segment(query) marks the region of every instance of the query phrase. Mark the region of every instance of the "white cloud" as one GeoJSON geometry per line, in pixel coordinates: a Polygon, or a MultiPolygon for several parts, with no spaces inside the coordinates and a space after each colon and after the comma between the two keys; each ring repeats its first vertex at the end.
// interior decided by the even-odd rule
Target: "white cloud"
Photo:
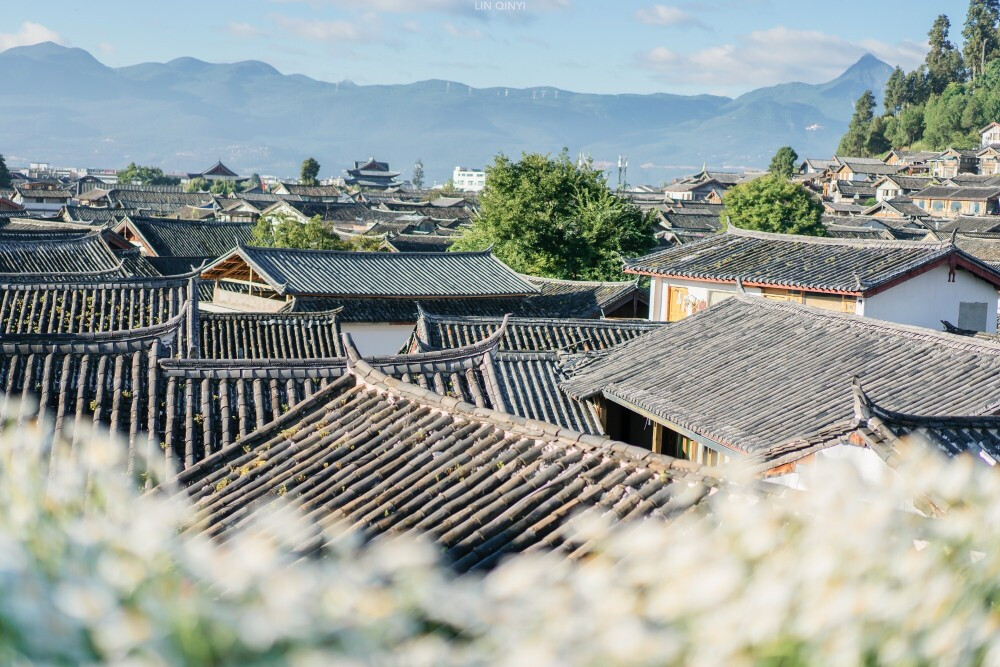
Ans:
{"type": "Polygon", "coordinates": [[[275,15],[274,19],[278,26],[286,31],[302,38],[317,41],[355,42],[364,39],[364,33],[359,27],[349,21],[339,20],[324,21],[310,20],[275,15]]]}
{"type": "Polygon", "coordinates": [[[442,25],[444,29],[449,35],[458,38],[476,39],[474,40],[482,39],[486,36],[482,31],[477,28],[461,28],[451,23],[447,22],[442,25]]]}
{"type": "Polygon", "coordinates": [[[114,45],[110,43],[106,42],[100,42],[97,46],[98,51],[102,54],[106,56],[113,56],[116,50],[114,45]]]}
{"type": "Polygon", "coordinates": [[[0,51],[6,50],[14,47],[30,45],[49,41],[61,44],[65,43],[63,37],[56,32],[40,24],[28,21],[24,21],[21,25],[19,30],[15,33],[0,33],[0,51]]]}
{"type": "Polygon", "coordinates": [[[558,11],[571,8],[573,0],[515,0],[511,1],[455,0],[271,0],[280,3],[305,3],[315,7],[326,6],[341,9],[369,11],[383,13],[404,14],[437,13],[472,16],[480,18],[505,18],[513,20],[522,20],[540,12],[558,11]]]}
{"type": "Polygon", "coordinates": [[[800,31],[779,26],[766,30],[752,32],[731,43],[712,46],[689,54],[681,54],[666,47],[658,47],[636,54],[636,61],[639,66],[652,71],[662,80],[682,84],[734,86],[743,89],[792,81],[819,82],[833,79],[868,51],[892,65],[913,68],[923,60],[928,46],[908,41],[891,44],[875,40],[852,41],[818,31],[800,31]]]}
{"type": "Polygon", "coordinates": [[[669,27],[694,27],[707,28],[702,21],[692,14],[678,7],[660,4],[656,4],[649,7],[644,7],[635,12],[636,18],[642,23],[649,25],[669,27]]]}
{"type": "Polygon", "coordinates": [[[266,34],[264,31],[246,22],[230,22],[226,27],[226,31],[233,36],[244,38],[255,38],[260,37],[266,34]]]}

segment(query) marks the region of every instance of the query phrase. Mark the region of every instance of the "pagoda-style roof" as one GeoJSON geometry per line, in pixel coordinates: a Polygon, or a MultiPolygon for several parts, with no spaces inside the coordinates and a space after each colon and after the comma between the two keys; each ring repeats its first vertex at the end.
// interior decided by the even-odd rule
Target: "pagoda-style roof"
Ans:
{"type": "Polygon", "coordinates": [[[217,161],[216,163],[204,171],[199,173],[189,173],[187,178],[208,177],[219,177],[234,178],[238,177],[238,174],[226,166],[221,161],[217,161]]]}
{"type": "Polygon", "coordinates": [[[351,372],[289,411],[271,425],[185,471],[177,480],[196,503],[202,530],[217,536],[241,525],[254,509],[279,498],[298,507],[309,522],[322,527],[346,520],[365,536],[414,530],[426,532],[443,547],[449,560],[459,571],[491,567],[505,554],[539,547],[572,553],[587,546],[572,540],[569,519],[578,511],[590,508],[613,520],[650,518],[669,519],[705,498],[718,481],[695,465],[625,445],[471,405],[389,377],[361,359],[349,346],[351,372]]]}
{"type": "Polygon", "coordinates": [[[469,298],[507,296],[524,296],[537,293],[538,289],[493,256],[491,252],[396,253],[307,250],[242,246],[232,250],[205,269],[201,276],[207,280],[235,280],[258,283],[280,295],[376,298],[469,298]]]}

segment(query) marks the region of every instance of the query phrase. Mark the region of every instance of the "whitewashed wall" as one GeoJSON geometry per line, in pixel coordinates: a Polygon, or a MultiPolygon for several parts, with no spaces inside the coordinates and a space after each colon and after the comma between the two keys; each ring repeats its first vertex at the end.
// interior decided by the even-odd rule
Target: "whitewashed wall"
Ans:
{"type": "Polygon", "coordinates": [[[355,344],[362,356],[385,355],[397,354],[414,329],[414,324],[391,324],[379,323],[375,324],[361,323],[341,323],[341,332],[350,334],[355,344]]]}
{"type": "Polygon", "coordinates": [[[996,333],[996,316],[998,301],[998,293],[992,285],[967,271],[957,269],[954,283],[948,283],[949,267],[942,265],[867,299],[859,306],[859,314],[869,317],[938,330],[942,329],[941,320],[946,320],[957,326],[959,318],[959,303],[964,302],[984,302],[988,304],[987,331],[996,333]]]}

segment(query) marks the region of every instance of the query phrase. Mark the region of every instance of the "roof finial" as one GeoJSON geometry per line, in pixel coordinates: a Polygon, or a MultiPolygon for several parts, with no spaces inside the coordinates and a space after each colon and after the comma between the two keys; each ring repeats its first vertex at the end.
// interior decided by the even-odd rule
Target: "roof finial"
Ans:
{"type": "Polygon", "coordinates": [[[957,233],[957,228],[953,229],[949,239],[949,244],[953,246],[956,245],[957,233]]]}
{"type": "Polygon", "coordinates": [[[855,281],[855,288],[860,291],[863,290],[863,282],[861,278],[857,272],[852,272],[852,276],[854,277],[855,281]]]}
{"type": "Polygon", "coordinates": [[[741,277],[737,276],[736,279],[736,284],[737,292],[746,296],[747,292],[744,287],[743,282],[741,277]]]}

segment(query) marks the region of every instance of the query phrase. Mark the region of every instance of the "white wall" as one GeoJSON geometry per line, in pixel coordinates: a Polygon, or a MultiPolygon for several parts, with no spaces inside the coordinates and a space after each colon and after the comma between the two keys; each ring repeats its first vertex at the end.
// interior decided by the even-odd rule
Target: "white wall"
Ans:
{"type": "MultiPolygon", "coordinates": [[[[723,292],[733,294],[738,292],[737,286],[733,284],[686,280],[674,278],[651,278],[651,288],[649,317],[650,321],[667,321],[669,304],[668,300],[669,286],[683,287],[688,289],[688,298],[692,303],[688,315],[693,314],[699,310],[702,303],[710,305],[710,292],[723,292]]],[[[752,294],[761,292],[760,288],[746,287],[745,291],[752,294]]]]}
{"type": "Polygon", "coordinates": [[[362,356],[388,355],[397,354],[406,341],[414,330],[414,324],[391,324],[379,323],[375,324],[363,323],[342,323],[341,328],[342,332],[350,334],[356,347],[362,356]]]}
{"type": "Polygon", "coordinates": [[[987,302],[987,331],[996,333],[996,316],[998,301],[998,293],[992,285],[972,274],[960,269],[956,270],[955,282],[948,283],[949,268],[944,264],[883,292],[866,299],[860,312],[865,316],[905,324],[915,325],[937,330],[942,330],[941,320],[946,320],[958,326],[960,302],[987,302]]]}

